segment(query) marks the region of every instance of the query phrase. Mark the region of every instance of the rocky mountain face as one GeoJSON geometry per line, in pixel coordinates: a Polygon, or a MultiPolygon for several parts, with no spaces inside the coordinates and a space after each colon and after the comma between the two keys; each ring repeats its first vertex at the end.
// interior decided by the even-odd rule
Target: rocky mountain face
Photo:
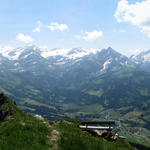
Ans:
{"type": "MultiPolygon", "coordinates": [[[[149,78],[149,74],[139,69],[144,65],[148,64],[148,57],[149,51],[141,53],[137,56],[133,56],[129,58],[121,54],[114,50],[110,47],[107,49],[84,49],[80,48],[62,49],[54,49],[50,51],[42,49],[32,45],[27,46],[3,52],[0,55],[0,61],[1,73],[0,81],[1,85],[0,90],[17,99],[32,100],[44,103],[45,104],[49,104],[53,96],[53,103],[55,106],[57,99],[64,97],[62,102],[66,101],[69,102],[75,103],[78,101],[82,102],[82,100],[86,98],[80,98],[81,94],[84,97],[88,97],[88,100],[85,100],[85,103],[94,103],[96,102],[104,105],[105,102],[111,103],[111,106],[116,107],[115,102],[119,103],[119,108],[122,103],[128,105],[127,101],[121,100],[125,98],[125,93],[130,93],[130,91],[142,90],[145,90],[150,87],[145,83],[149,78]],[[75,101],[73,96],[64,95],[64,93],[69,93],[72,95],[80,95],[75,101]],[[140,87],[136,84],[140,84],[137,82],[144,82],[145,84],[140,87]],[[129,86],[130,90],[126,88],[129,86]],[[134,80],[137,78],[138,81],[134,80]],[[91,102],[90,101],[90,95],[91,97],[91,102]],[[35,97],[38,95],[38,98],[35,97]],[[108,100],[105,99],[108,97],[108,100]],[[97,99],[96,101],[93,99],[97,99]]],[[[22,100],[18,103],[23,104],[22,100]]],[[[133,101],[137,101],[133,97],[133,101]]],[[[131,95],[135,97],[134,94],[131,95]]]]}
{"type": "Polygon", "coordinates": [[[118,124],[125,126],[136,126],[144,129],[139,129],[140,138],[144,132],[149,132],[150,122],[150,89],[149,56],[149,51],[140,54],[129,58],[119,53],[111,48],[103,49],[84,49],[80,48],[62,49],[44,50],[35,46],[27,46],[25,47],[18,48],[8,51],[3,51],[0,55],[0,91],[3,92],[15,100],[22,110],[32,113],[40,114],[50,119],[55,120],[65,118],[77,118],[81,120],[113,119],[118,121],[118,124]]]}
{"type": "Polygon", "coordinates": [[[150,114],[150,77],[148,59],[149,51],[141,53],[137,56],[133,56],[129,58],[121,54],[109,47],[108,49],[84,49],[80,48],[64,49],[54,49],[50,51],[44,50],[35,46],[27,46],[0,53],[0,91],[3,92],[15,100],[22,110],[32,113],[39,114],[49,119],[56,120],[64,118],[76,118],[82,120],[113,119],[117,121],[120,127],[123,126],[121,130],[132,132],[132,136],[138,132],[140,138],[137,140],[142,141],[144,136],[144,141],[149,142],[149,136],[150,114]],[[132,126],[137,127],[136,131],[133,131],[128,128],[132,126]]]}
{"type": "Polygon", "coordinates": [[[12,106],[14,106],[16,105],[12,103],[8,98],[9,97],[7,97],[2,93],[0,93],[0,121],[6,121],[12,119],[15,113],[16,109],[16,108],[12,106]]]}
{"type": "Polygon", "coordinates": [[[101,49],[83,49],[79,48],[65,49],[54,49],[50,51],[44,51],[41,49],[37,47],[33,46],[26,46],[26,47],[14,49],[13,50],[1,53],[0,58],[1,63],[9,64],[9,67],[5,69],[10,69],[18,71],[28,71],[32,68],[33,70],[40,65],[45,66],[50,69],[54,67],[61,66],[65,67],[68,66],[68,67],[73,65],[75,64],[79,64],[77,65],[87,62],[92,63],[97,67],[98,67],[101,72],[102,72],[108,69],[106,68],[110,68],[113,70],[118,67],[119,68],[126,65],[131,65],[131,63],[128,58],[122,55],[115,51],[111,48],[105,49],[99,50],[101,49]]]}

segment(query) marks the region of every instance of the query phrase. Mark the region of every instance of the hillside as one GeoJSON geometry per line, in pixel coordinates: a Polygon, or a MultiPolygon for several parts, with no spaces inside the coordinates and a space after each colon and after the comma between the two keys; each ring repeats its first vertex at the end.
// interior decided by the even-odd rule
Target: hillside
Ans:
{"type": "Polygon", "coordinates": [[[5,52],[0,55],[0,90],[10,97],[11,99],[15,100],[18,106],[24,111],[33,114],[39,114],[50,120],[70,119],[87,120],[97,120],[112,119],[116,121],[119,127],[118,131],[125,135],[130,139],[143,144],[149,145],[150,141],[150,94],[150,76],[148,64],[149,64],[149,51],[138,56],[133,56],[129,58],[117,52],[110,47],[106,49],[84,49],[80,48],[60,49],[54,49],[49,51],[45,51],[33,45],[18,48],[5,52]],[[145,65],[144,69],[141,69],[141,65],[145,65]],[[134,131],[132,127],[137,127],[134,131]]]}
{"type": "Polygon", "coordinates": [[[10,101],[8,97],[7,97],[2,94],[0,94],[1,112],[4,113],[7,109],[7,116],[5,116],[5,119],[1,120],[0,125],[0,136],[1,134],[0,143],[0,149],[11,150],[9,149],[18,150],[22,149],[25,150],[39,150],[43,149],[46,150],[50,149],[57,150],[82,150],[86,148],[88,150],[95,149],[108,150],[112,149],[113,150],[132,150],[136,149],[132,147],[129,143],[124,140],[119,140],[115,142],[110,142],[100,138],[96,137],[93,136],[87,133],[80,130],[78,126],[80,122],[76,121],[64,121],[66,120],[50,122],[37,115],[34,117],[26,114],[19,110],[15,104],[10,101]]]}

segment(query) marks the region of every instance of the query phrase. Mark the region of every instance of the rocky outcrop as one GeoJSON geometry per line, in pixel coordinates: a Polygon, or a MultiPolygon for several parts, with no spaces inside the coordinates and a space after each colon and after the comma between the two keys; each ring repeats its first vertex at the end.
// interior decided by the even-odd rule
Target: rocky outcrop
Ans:
{"type": "Polygon", "coordinates": [[[6,120],[6,119],[11,117],[12,115],[12,113],[9,106],[8,98],[2,93],[0,95],[0,121],[2,121],[6,120]]]}

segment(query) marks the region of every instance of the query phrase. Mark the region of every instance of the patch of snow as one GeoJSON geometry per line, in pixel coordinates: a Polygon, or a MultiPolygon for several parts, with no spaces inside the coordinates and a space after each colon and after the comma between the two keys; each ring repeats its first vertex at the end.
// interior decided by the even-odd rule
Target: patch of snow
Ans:
{"type": "Polygon", "coordinates": [[[13,71],[17,71],[21,69],[19,68],[16,68],[12,69],[9,70],[13,71]]]}
{"type": "Polygon", "coordinates": [[[150,52],[146,51],[144,51],[138,55],[132,55],[131,57],[135,62],[136,63],[137,63],[138,65],[139,61],[145,62],[143,63],[150,62],[150,52]]]}
{"type": "Polygon", "coordinates": [[[65,59],[63,58],[59,58],[61,59],[57,60],[57,62],[61,62],[65,59]]]}
{"type": "Polygon", "coordinates": [[[135,60],[138,60],[136,55],[132,55],[131,58],[135,60]]]}
{"type": "Polygon", "coordinates": [[[131,58],[136,61],[134,62],[138,64],[139,62],[137,61],[141,61],[145,63],[146,62],[150,62],[150,50],[145,50],[141,52],[142,51],[138,50],[137,51],[133,56],[132,54],[131,58]]]}
{"type": "Polygon", "coordinates": [[[8,58],[8,56],[9,58],[8,53],[14,49],[14,48],[10,46],[6,46],[2,47],[1,45],[0,50],[0,52],[3,56],[8,58]]]}
{"type": "Polygon", "coordinates": [[[145,55],[143,57],[143,62],[150,62],[150,53],[149,53],[145,55]]]}
{"type": "Polygon", "coordinates": [[[23,69],[19,70],[19,72],[26,72],[24,71],[26,70],[23,69]]]}
{"type": "MultiPolygon", "coordinates": [[[[35,50],[39,49],[35,46],[31,44],[30,44],[26,45],[26,46],[14,49],[13,47],[8,46],[4,47],[0,47],[0,52],[2,55],[10,60],[18,60],[19,56],[21,55],[23,51],[29,48],[33,48],[31,49],[35,50]],[[9,54],[12,53],[13,53],[13,55],[9,54]]],[[[25,55],[24,58],[28,57],[29,56],[25,55]]]]}
{"type": "Polygon", "coordinates": [[[54,63],[54,65],[63,65],[67,63],[65,62],[61,62],[57,63],[54,63]]]}
{"type": "Polygon", "coordinates": [[[106,70],[108,67],[108,66],[111,62],[110,58],[109,60],[108,60],[103,64],[103,68],[102,71],[106,70]]]}
{"type": "Polygon", "coordinates": [[[32,52],[30,53],[25,55],[23,58],[27,58],[28,56],[34,54],[32,52]]]}
{"type": "Polygon", "coordinates": [[[41,54],[41,56],[45,58],[53,56],[59,56],[59,55],[63,56],[67,56],[67,53],[72,49],[55,49],[53,50],[47,51],[43,51],[41,54]]]}
{"type": "Polygon", "coordinates": [[[137,49],[133,51],[133,56],[135,57],[141,53],[142,51],[139,49],[137,49]]]}
{"type": "Polygon", "coordinates": [[[24,48],[18,48],[16,49],[10,50],[10,49],[6,51],[3,51],[2,54],[3,56],[8,58],[10,60],[17,60],[22,52],[24,51],[24,48]],[[14,52],[14,55],[12,56],[9,55],[10,52],[14,52]]]}
{"type": "Polygon", "coordinates": [[[81,48],[83,49],[79,48],[74,48],[76,49],[72,48],[65,49],[57,48],[59,49],[55,49],[48,51],[49,50],[43,51],[42,50],[41,56],[45,58],[57,56],[67,57],[65,58],[70,59],[82,58],[84,56],[92,54],[96,54],[97,52],[101,51],[101,49],[87,48],[89,49],[81,48]]]}
{"type": "Polygon", "coordinates": [[[34,62],[31,64],[36,64],[38,62],[34,62]]]}
{"type": "Polygon", "coordinates": [[[123,66],[126,64],[121,62],[119,63],[123,66]]]}
{"type": "Polygon", "coordinates": [[[17,61],[14,65],[14,66],[18,66],[19,64],[17,61]]]}

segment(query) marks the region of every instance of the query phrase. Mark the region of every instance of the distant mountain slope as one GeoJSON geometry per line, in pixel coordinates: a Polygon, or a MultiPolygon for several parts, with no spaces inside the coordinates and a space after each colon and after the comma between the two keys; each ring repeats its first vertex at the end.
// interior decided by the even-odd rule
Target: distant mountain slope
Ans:
{"type": "MultiPolygon", "coordinates": [[[[125,130],[128,130],[131,138],[131,133],[138,134],[138,142],[150,143],[149,133],[150,129],[150,74],[146,67],[140,68],[144,65],[143,60],[138,64],[134,57],[129,58],[121,54],[109,47],[108,49],[84,49],[80,48],[62,49],[54,49],[50,51],[47,51],[32,45],[11,50],[12,51],[3,52],[0,56],[0,90],[8,95],[17,102],[21,109],[27,112],[40,114],[49,119],[56,120],[66,118],[76,118],[82,120],[89,120],[112,119],[116,120],[120,126],[125,130]],[[131,127],[137,127],[136,131],[133,131],[131,127]]],[[[147,55],[147,53],[141,55],[147,55]]]]}

